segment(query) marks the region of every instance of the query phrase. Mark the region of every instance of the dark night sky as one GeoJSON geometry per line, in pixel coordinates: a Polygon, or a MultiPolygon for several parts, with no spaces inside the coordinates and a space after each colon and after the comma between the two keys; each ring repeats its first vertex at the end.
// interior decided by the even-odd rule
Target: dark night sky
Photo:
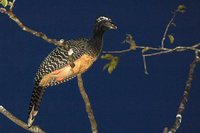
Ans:
{"type": "MultiPolygon", "coordinates": [[[[160,133],[165,126],[170,126],[174,121],[178,105],[181,98],[187,77],[189,65],[195,56],[191,52],[175,53],[153,57],[147,59],[149,75],[144,74],[142,58],[139,49],[138,51],[120,55],[120,63],[115,71],[110,75],[101,69],[107,62],[103,60],[97,60],[90,70],[83,75],[85,85],[95,114],[99,129],[99,133],[160,133]]],[[[173,34],[175,38],[175,44],[172,45],[166,40],[166,47],[174,47],[177,45],[189,46],[200,42],[200,0],[125,0],[121,1],[105,0],[98,1],[86,0],[82,1],[74,0],[50,0],[46,1],[30,0],[17,0],[14,11],[19,18],[28,26],[36,30],[44,32],[50,37],[59,39],[63,38],[66,40],[81,37],[90,38],[95,19],[101,15],[109,16],[118,26],[118,31],[110,31],[105,34],[104,43],[104,50],[120,50],[128,48],[128,45],[121,44],[127,33],[133,34],[137,44],[159,47],[165,27],[172,15],[171,12],[179,4],[185,4],[188,12],[178,15],[175,21],[177,26],[171,28],[169,32],[173,34]]],[[[0,82],[1,88],[0,99],[0,103],[15,115],[25,121],[27,121],[27,113],[30,97],[32,92],[34,76],[41,62],[46,56],[55,46],[51,45],[40,39],[22,31],[18,26],[5,15],[0,15],[0,71],[1,75],[0,82]]],[[[48,89],[43,99],[40,111],[36,119],[35,124],[40,126],[48,133],[90,133],[90,127],[84,105],[78,89],[76,78],[74,80],[48,89]]],[[[196,71],[190,98],[181,126],[178,133],[200,133],[200,106],[199,102],[200,92],[199,86],[200,72],[199,66],[196,71]]],[[[0,114],[0,133],[25,133],[26,131],[11,122],[0,114]]]]}

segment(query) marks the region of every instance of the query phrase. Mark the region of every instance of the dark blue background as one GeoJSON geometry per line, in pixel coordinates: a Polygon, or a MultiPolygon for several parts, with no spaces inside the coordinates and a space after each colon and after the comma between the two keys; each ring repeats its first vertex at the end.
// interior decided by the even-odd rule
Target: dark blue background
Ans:
{"type": "MultiPolygon", "coordinates": [[[[138,51],[120,55],[120,63],[111,76],[101,68],[108,62],[99,59],[92,68],[83,75],[85,86],[89,95],[100,133],[160,133],[165,126],[171,126],[174,121],[178,105],[182,95],[187,77],[190,64],[195,56],[192,52],[176,53],[153,57],[147,59],[149,75],[144,74],[142,58],[139,49],[138,51]]],[[[183,14],[179,14],[174,22],[178,25],[174,28],[172,27],[169,32],[174,34],[175,40],[175,44],[172,45],[166,40],[166,47],[174,47],[178,45],[188,46],[200,42],[200,0],[125,0],[121,1],[105,0],[98,1],[86,0],[82,1],[78,0],[50,0],[46,1],[32,0],[17,0],[14,11],[19,18],[28,26],[32,28],[45,33],[50,37],[59,39],[63,38],[67,40],[80,37],[90,37],[94,24],[95,19],[100,15],[108,15],[117,25],[119,30],[107,32],[104,39],[104,50],[119,50],[128,48],[128,45],[121,44],[127,33],[133,34],[137,44],[159,47],[166,25],[171,17],[171,11],[175,9],[178,4],[185,4],[187,7],[187,12],[183,14]]],[[[0,103],[15,115],[25,121],[27,120],[27,110],[33,86],[33,80],[36,71],[42,61],[46,56],[55,46],[48,43],[23,31],[12,21],[5,15],[0,14],[0,21],[0,83],[1,87],[0,94],[0,103]]],[[[85,109],[83,101],[79,93],[76,79],[71,81],[48,89],[42,103],[41,109],[36,119],[35,124],[39,125],[48,133],[87,133],[91,132],[90,126],[85,109]]],[[[200,91],[199,86],[200,74],[200,70],[198,66],[192,88],[189,102],[180,128],[178,133],[199,133],[200,119],[200,91]]],[[[1,115],[0,118],[0,133],[22,133],[26,131],[9,121],[8,119],[1,115]]]]}

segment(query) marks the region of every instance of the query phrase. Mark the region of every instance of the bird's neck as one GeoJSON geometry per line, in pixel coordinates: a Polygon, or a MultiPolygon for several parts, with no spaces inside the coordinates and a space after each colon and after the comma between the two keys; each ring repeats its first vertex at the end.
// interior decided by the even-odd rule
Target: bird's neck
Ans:
{"type": "Polygon", "coordinates": [[[100,54],[101,51],[103,46],[103,36],[105,31],[101,29],[97,28],[95,28],[93,32],[93,37],[91,39],[93,47],[95,48],[97,53],[100,54]]]}

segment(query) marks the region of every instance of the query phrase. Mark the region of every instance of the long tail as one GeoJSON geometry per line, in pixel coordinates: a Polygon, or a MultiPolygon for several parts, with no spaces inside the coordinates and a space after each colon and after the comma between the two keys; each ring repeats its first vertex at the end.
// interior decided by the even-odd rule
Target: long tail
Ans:
{"type": "Polygon", "coordinates": [[[46,89],[46,88],[38,86],[39,85],[36,85],[33,90],[29,106],[28,115],[28,126],[31,127],[39,110],[40,104],[43,96],[46,89]]]}

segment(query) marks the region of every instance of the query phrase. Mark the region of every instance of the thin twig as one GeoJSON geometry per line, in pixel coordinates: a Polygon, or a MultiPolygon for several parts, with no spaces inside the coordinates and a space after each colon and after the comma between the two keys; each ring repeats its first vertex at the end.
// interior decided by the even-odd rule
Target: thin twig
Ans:
{"type": "Polygon", "coordinates": [[[193,45],[192,47],[196,48],[200,46],[200,43],[193,45]]]}
{"type": "Polygon", "coordinates": [[[194,47],[193,46],[189,47],[177,46],[177,47],[170,49],[166,48],[168,49],[164,48],[165,49],[162,48],[160,49],[161,51],[153,53],[148,54],[144,54],[144,56],[148,57],[149,56],[154,56],[168,53],[173,52],[182,52],[187,50],[196,51],[200,51],[199,49],[197,49],[194,47]]]}
{"type": "Polygon", "coordinates": [[[124,49],[126,50],[114,51],[102,51],[102,53],[104,53],[117,54],[126,53],[133,50],[134,49],[124,49]]]}
{"type": "Polygon", "coordinates": [[[146,58],[143,54],[142,56],[143,58],[143,62],[145,74],[148,74],[147,67],[146,58]]]}
{"type": "Polygon", "coordinates": [[[148,47],[148,50],[159,51],[164,50],[168,50],[170,48],[165,48],[157,47],[159,48],[155,47],[143,46],[136,46],[136,49],[147,49],[148,47]]]}
{"type": "MultiPolygon", "coordinates": [[[[108,51],[102,51],[102,53],[116,54],[120,54],[125,53],[136,50],[134,49],[129,48],[124,50],[108,51]]],[[[139,49],[144,49],[148,48],[150,50],[159,51],[164,50],[168,50],[168,48],[159,48],[144,46],[137,46],[134,48],[139,49]]]]}
{"type": "Polygon", "coordinates": [[[41,32],[36,31],[24,25],[12,11],[13,10],[7,10],[4,8],[0,8],[0,12],[9,16],[10,19],[14,21],[14,22],[18,24],[18,25],[22,30],[32,34],[33,35],[38,37],[41,38],[49,43],[53,44],[57,46],[62,46],[64,45],[64,41],[62,39],[59,41],[55,39],[48,38],[47,35],[41,32]]]}
{"type": "Polygon", "coordinates": [[[176,16],[177,12],[175,12],[177,11],[173,12],[173,15],[171,19],[167,25],[161,42],[161,47],[164,48],[164,42],[166,38],[167,33],[169,29],[169,28],[171,25],[173,21],[176,16]]]}
{"type": "Polygon", "coordinates": [[[143,56],[147,57],[159,55],[169,53],[174,51],[176,50],[171,49],[170,50],[164,51],[154,52],[156,53],[144,54],[143,56]]]}
{"type": "Polygon", "coordinates": [[[16,124],[25,129],[31,132],[36,133],[45,133],[45,131],[44,131],[38,126],[34,126],[28,127],[28,125],[24,122],[16,117],[8,111],[2,106],[0,106],[0,113],[1,113],[6,117],[16,124]]]}
{"type": "Polygon", "coordinates": [[[84,87],[82,77],[80,73],[77,77],[78,84],[81,95],[85,103],[86,112],[88,113],[88,117],[90,121],[92,132],[93,133],[98,133],[97,125],[93,112],[90,102],[90,101],[84,87]]]}
{"type": "Polygon", "coordinates": [[[10,7],[9,9],[12,11],[13,8],[15,3],[15,0],[14,0],[11,2],[9,1],[8,3],[10,7]]]}
{"type": "Polygon", "coordinates": [[[200,61],[200,58],[195,58],[195,60],[191,63],[189,72],[187,81],[185,87],[184,93],[182,99],[178,108],[177,115],[176,114],[176,119],[173,125],[169,130],[168,133],[175,133],[180,126],[182,119],[183,114],[185,110],[188,100],[190,92],[192,85],[193,77],[196,66],[200,61]]]}
{"type": "MultiPolygon", "coordinates": [[[[179,52],[187,50],[196,51],[200,51],[200,49],[196,48],[200,46],[200,43],[196,44],[195,44],[191,46],[186,47],[182,46],[178,46],[174,48],[164,48],[158,47],[160,48],[155,47],[143,46],[136,46],[136,49],[148,49],[148,51],[156,51],[158,52],[147,54],[144,55],[147,56],[151,56],[163,54],[176,51],[177,52],[179,52]]],[[[116,54],[120,54],[129,52],[133,50],[133,49],[128,48],[128,49],[123,50],[109,51],[102,51],[102,53],[116,54]]]]}

